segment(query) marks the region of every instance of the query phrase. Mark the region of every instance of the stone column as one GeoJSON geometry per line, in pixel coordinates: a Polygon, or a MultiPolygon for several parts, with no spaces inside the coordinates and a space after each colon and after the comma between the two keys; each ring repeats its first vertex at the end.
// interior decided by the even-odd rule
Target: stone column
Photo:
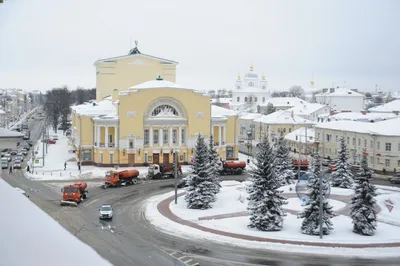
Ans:
{"type": "Polygon", "coordinates": [[[179,136],[178,145],[179,147],[182,146],[182,126],[179,126],[179,136]]]}
{"type": "Polygon", "coordinates": [[[223,140],[226,146],[226,126],[223,126],[223,140]]]}
{"type": "Polygon", "coordinates": [[[161,127],[159,130],[159,146],[162,147],[163,145],[163,130],[161,127]]]}
{"type": "Polygon", "coordinates": [[[97,147],[100,147],[100,138],[101,140],[100,135],[100,127],[98,124],[96,127],[96,139],[97,147]]]}
{"type": "Polygon", "coordinates": [[[219,146],[222,146],[222,134],[221,130],[222,126],[218,126],[218,131],[219,137],[218,138],[219,146]]]}
{"type": "Polygon", "coordinates": [[[150,125],[149,132],[149,147],[152,147],[153,145],[153,129],[150,125]]]}
{"type": "Polygon", "coordinates": [[[108,126],[105,126],[105,147],[108,148],[108,137],[109,139],[108,132],[108,126]]]}
{"type": "Polygon", "coordinates": [[[116,149],[118,147],[119,150],[119,137],[118,130],[119,130],[118,126],[114,126],[114,144],[116,149]]]}
{"type": "Polygon", "coordinates": [[[169,143],[171,148],[173,145],[173,135],[172,134],[173,130],[171,126],[169,129],[169,143]]]}

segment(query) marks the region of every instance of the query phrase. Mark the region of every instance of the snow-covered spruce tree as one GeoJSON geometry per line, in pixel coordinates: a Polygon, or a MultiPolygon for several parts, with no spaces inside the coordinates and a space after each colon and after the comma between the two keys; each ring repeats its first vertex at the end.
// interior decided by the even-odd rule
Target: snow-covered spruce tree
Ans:
{"type": "Polygon", "coordinates": [[[219,179],[220,174],[219,170],[220,168],[219,163],[219,156],[217,152],[214,147],[214,140],[212,135],[211,134],[210,141],[208,150],[209,166],[209,170],[210,176],[212,179],[214,185],[213,190],[216,195],[219,192],[221,187],[220,182],[220,177],[219,179]]]}
{"type": "Polygon", "coordinates": [[[358,234],[372,236],[377,225],[376,220],[376,212],[374,208],[376,201],[375,197],[377,196],[376,187],[370,183],[370,179],[372,178],[372,174],[368,166],[367,158],[365,154],[362,156],[361,169],[356,175],[356,183],[353,196],[350,202],[350,217],[352,218],[354,226],[353,227],[353,232],[358,234]]]}
{"type": "MultiPolygon", "coordinates": [[[[298,218],[304,218],[302,223],[301,230],[302,234],[315,235],[319,235],[320,231],[320,221],[319,217],[320,211],[320,173],[321,163],[319,155],[317,150],[314,159],[314,166],[312,172],[312,177],[310,177],[308,181],[309,193],[308,195],[309,199],[306,205],[304,210],[298,214],[298,218]]],[[[328,235],[333,228],[333,225],[330,219],[334,216],[332,209],[327,200],[326,195],[329,188],[329,183],[324,177],[322,180],[322,198],[323,204],[322,208],[323,212],[323,227],[322,231],[324,235],[328,235]]]]}
{"type": "Polygon", "coordinates": [[[347,188],[351,188],[354,182],[353,179],[353,175],[350,170],[349,167],[348,158],[349,160],[349,155],[345,141],[346,140],[342,137],[340,140],[340,145],[339,154],[335,164],[335,168],[334,171],[331,176],[332,184],[332,185],[336,187],[347,188]]]}
{"type": "Polygon", "coordinates": [[[293,165],[289,155],[289,148],[288,148],[286,140],[285,141],[284,137],[282,133],[277,142],[275,153],[275,164],[274,162],[276,176],[281,186],[294,183],[293,178],[294,180],[294,174],[292,170],[293,165]]]}
{"type": "Polygon", "coordinates": [[[266,136],[260,144],[253,161],[254,167],[251,171],[251,185],[248,186],[247,191],[249,195],[247,199],[249,200],[247,207],[250,213],[250,223],[248,226],[252,228],[256,228],[261,231],[278,231],[282,229],[283,225],[283,218],[286,214],[281,205],[287,204],[286,199],[280,194],[284,191],[279,190],[280,185],[277,179],[274,168],[274,154],[266,136]]]}
{"type": "Polygon", "coordinates": [[[190,209],[208,209],[212,207],[211,203],[215,201],[215,194],[213,189],[214,185],[212,177],[210,174],[209,165],[208,150],[203,137],[199,135],[197,141],[195,149],[194,162],[192,168],[192,172],[186,179],[186,185],[187,183],[185,199],[187,203],[187,207],[190,209]]]}

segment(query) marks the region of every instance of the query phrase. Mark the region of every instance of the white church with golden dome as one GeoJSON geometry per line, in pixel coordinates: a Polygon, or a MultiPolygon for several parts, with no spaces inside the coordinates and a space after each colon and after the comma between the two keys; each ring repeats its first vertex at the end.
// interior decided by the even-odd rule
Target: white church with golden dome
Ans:
{"type": "Polygon", "coordinates": [[[260,77],[254,70],[254,66],[250,66],[249,72],[246,73],[242,79],[240,75],[238,76],[233,90],[232,97],[232,101],[230,105],[231,109],[238,110],[246,110],[252,109],[256,110],[258,105],[262,105],[271,97],[271,93],[268,88],[268,84],[266,80],[264,75],[260,77]]]}

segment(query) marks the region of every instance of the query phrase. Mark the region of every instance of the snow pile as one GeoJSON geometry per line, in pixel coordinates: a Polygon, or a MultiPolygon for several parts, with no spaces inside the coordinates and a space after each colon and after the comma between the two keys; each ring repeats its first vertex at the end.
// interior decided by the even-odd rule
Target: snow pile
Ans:
{"type": "Polygon", "coordinates": [[[4,204],[2,207],[2,213],[4,218],[0,220],[0,226],[4,229],[0,231],[0,237],[4,244],[1,249],[0,253],[1,259],[1,265],[34,265],[51,266],[55,265],[62,266],[67,266],[71,265],[71,259],[76,257],[82,265],[89,265],[108,266],[112,265],[102,258],[91,248],[66,231],[63,227],[42,211],[26,197],[18,191],[14,189],[1,179],[0,181],[0,197],[3,202],[12,202],[12,204],[4,204]]]}
{"type": "MultiPolygon", "coordinates": [[[[378,221],[386,222],[390,224],[394,224],[395,225],[400,226],[400,193],[393,193],[391,194],[384,194],[377,196],[377,203],[380,208],[381,208],[381,212],[378,215],[378,221]],[[393,207],[390,212],[389,210],[392,205],[393,207]]],[[[379,231],[380,229],[381,228],[376,229],[379,231]]]]}
{"type": "MultiPolygon", "coordinates": [[[[286,209],[298,211],[302,211],[304,208],[303,204],[302,206],[302,201],[298,198],[290,198],[286,201],[288,201],[288,204],[284,206],[284,209],[286,209]]],[[[339,211],[346,207],[346,203],[344,203],[344,202],[332,199],[328,199],[329,204],[333,207],[333,211],[339,211]]]]}

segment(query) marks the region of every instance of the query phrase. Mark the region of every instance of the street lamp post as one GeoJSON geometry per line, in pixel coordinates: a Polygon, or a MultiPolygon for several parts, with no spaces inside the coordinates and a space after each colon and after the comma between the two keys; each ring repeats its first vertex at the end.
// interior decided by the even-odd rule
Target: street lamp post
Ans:
{"type": "Polygon", "coordinates": [[[248,141],[247,143],[248,155],[247,163],[250,163],[250,150],[252,150],[252,131],[250,130],[251,131],[247,131],[248,141]]]}
{"type": "MultiPolygon", "coordinates": [[[[319,211],[319,236],[321,240],[323,237],[323,175],[320,171],[319,176],[319,198],[320,202],[319,211]]],[[[317,154],[318,152],[318,148],[319,142],[315,142],[317,150],[317,154]]],[[[321,170],[321,164],[319,167],[320,167],[321,170]]]]}

